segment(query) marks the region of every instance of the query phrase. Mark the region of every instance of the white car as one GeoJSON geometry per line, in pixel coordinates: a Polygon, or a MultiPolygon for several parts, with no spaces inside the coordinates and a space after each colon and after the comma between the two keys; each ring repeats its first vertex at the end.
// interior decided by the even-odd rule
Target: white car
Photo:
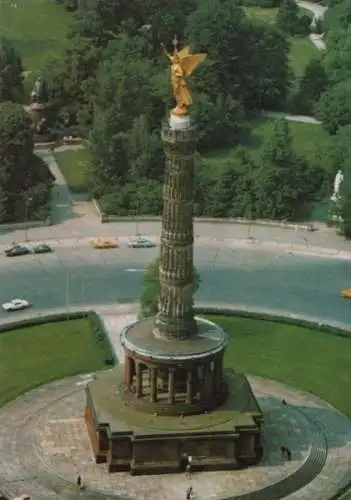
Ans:
{"type": "Polygon", "coordinates": [[[29,307],[30,306],[29,302],[23,299],[14,299],[10,301],[3,303],[2,306],[3,309],[8,312],[25,309],[29,307]]]}
{"type": "Polygon", "coordinates": [[[141,235],[135,235],[128,243],[128,247],[131,248],[152,248],[156,246],[154,242],[147,236],[141,235]]]}

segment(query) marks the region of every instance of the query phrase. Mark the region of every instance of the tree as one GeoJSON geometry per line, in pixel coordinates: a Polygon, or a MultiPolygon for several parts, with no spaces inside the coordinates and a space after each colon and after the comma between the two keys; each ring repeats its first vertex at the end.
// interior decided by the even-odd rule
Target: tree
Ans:
{"type": "Polygon", "coordinates": [[[351,123],[351,79],[343,81],[336,84],[322,94],[320,99],[316,105],[315,108],[316,117],[322,121],[325,129],[332,135],[334,135],[340,127],[351,123]]]}
{"type": "Polygon", "coordinates": [[[10,101],[15,102],[20,102],[23,98],[23,76],[22,78],[23,69],[20,55],[11,47],[8,44],[3,38],[0,42],[0,102],[10,101]]]}
{"type": "Polygon", "coordinates": [[[257,206],[258,217],[281,220],[288,219],[295,219],[299,214],[299,210],[306,199],[308,188],[305,184],[305,177],[306,163],[295,154],[292,145],[292,140],[287,121],[283,119],[275,122],[271,136],[267,139],[263,149],[262,158],[262,164],[257,179],[257,191],[258,195],[257,206]]]}
{"type": "Polygon", "coordinates": [[[187,39],[191,41],[194,47],[194,51],[206,52],[208,57],[204,64],[195,73],[193,81],[199,91],[204,91],[215,98],[219,94],[238,96],[239,100],[243,91],[243,78],[247,72],[245,70],[249,55],[250,48],[246,42],[249,26],[242,9],[237,3],[230,0],[204,0],[198,4],[197,9],[189,15],[185,34],[187,39]]]}
{"type": "Polygon", "coordinates": [[[242,104],[231,97],[222,94],[218,95],[214,101],[209,95],[202,93],[194,96],[194,105],[192,108],[192,116],[197,125],[199,133],[198,142],[200,150],[207,151],[219,149],[227,147],[233,147],[242,138],[246,131],[246,127],[244,123],[245,113],[242,104]]]}
{"type": "Polygon", "coordinates": [[[276,25],[283,31],[291,35],[295,34],[296,28],[298,23],[299,9],[295,1],[293,0],[283,0],[279,8],[276,19],[276,25]]]}
{"type": "Polygon", "coordinates": [[[129,179],[136,182],[141,179],[149,179],[162,180],[164,169],[164,156],[159,132],[152,132],[147,115],[142,114],[135,119],[130,133],[128,150],[129,160],[129,179]]]}
{"type": "Polygon", "coordinates": [[[340,187],[340,202],[341,230],[343,234],[347,239],[351,239],[351,165],[349,162],[344,169],[343,174],[344,176],[343,181],[340,187]]]}
{"type": "Polygon", "coordinates": [[[123,131],[123,127],[120,125],[122,120],[118,107],[111,105],[109,110],[96,108],[89,142],[90,156],[90,162],[87,181],[91,194],[96,197],[112,192],[126,182],[129,168],[128,153],[129,136],[128,132],[123,131]]]}
{"type": "Polygon", "coordinates": [[[236,101],[244,103],[246,108],[253,109],[261,109],[265,106],[277,105],[285,96],[290,76],[289,72],[288,45],[283,35],[273,27],[267,27],[248,21],[242,9],[237,3],[230,0],[204,0],[198,4],[198,8],[188,16],[186,31],[186,38],[192,41],[194,51],[205,51],[208,55],[206,60],[195,73],[192,82],[193,88],[200,93],[206,93],[214,103],[218,95],[229,96],[236,101]]]}
{"type": "Polygon", "coordinates": [[[115,186],[114,189],[101,196],[99,201],[104,213],[123,216],[133,215],[134,216],[139,214],[157,216],[161,215],[163,206],[162,193],[162,184],[154,180],[142,180],[135,183],[129,182],[115,186]]]}
{"type": "Polygon", "coordinates": [[[245,81],[246,88],[244,98],[245,106],[251,109],[257,110],[268,109],[279,109],[285,101],[293,74],[290,65],[289,53],[290,45],[286,36],[279,31],[277,27],[261,23],[252,23],[251,28],[246,41],[252,48],[249,60],[247,62],[245,81]]]}
{"type": "Polygon", "coordinates": [[[343,0],[332,8],[329,8],[325,14],[325,19],[326,27],[333,30],[337,29],[339,30],[346,29],[350,26],[351,20],[351,0],[343,0]]]}
{"type": "MultiPolygon", "coordinates": [[[[18,104],[8,102],[0,104],[0,183],[1,187],[0,192],[0,203],[3,222],[23,221],[26,204],[37,192],[36,187],[41,183],[45,183],[48,192],[51,184],[47,173],[47,166],[43,171],[43,167],[33,153],[33,144],[32,121],[30,117],[24,110],[23,106],[18,104]]],[[[36,198],[33,203],[33,210],[39,210],[38,200],[36,198]]]]}
{"type": "MultiPolygon", "coordinates": [[[[143,276],[142,283],[142,293],[140,299],[141,313],[144,317],[147,316],[155,316],[158,311],[158,302],[160,290],[159,267],[160,263],[160,259],[158,257],[156,260],[150,263],[147,267],[146,271],[143,276]]],[[[201,281],[199,274],[194,267],[194,294],[198,291],[201,281]]]]}
{"type": "Polygon", "coordinates": [[[321,95],[326,89],[328,85],[328,77],[320,59],[311,59],[305,69],[304,73],[299,82],[299,86],[298,91],[294,99],[294,109],[300,113],[309,115],[313,113],[315,104],[319,99],[321,95]]]}
{"type": "Polygon", "coordinates": [[[347,29],[334,31],[328,35],[328,49],[323,58],[323,65],[326,71],[329,81],[333,84],[351,78],[351,61],[349,56],[351,49],[351,29],[349,26],[347,29]]]}

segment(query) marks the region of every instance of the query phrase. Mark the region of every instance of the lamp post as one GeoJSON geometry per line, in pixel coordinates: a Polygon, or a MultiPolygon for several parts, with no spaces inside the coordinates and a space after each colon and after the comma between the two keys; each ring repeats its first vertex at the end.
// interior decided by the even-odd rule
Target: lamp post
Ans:
{"type": "Polygon", "coordinates": [[[67,315],[67,319],[69,319],[70,298],[70,274],[68,270],[66,272],[66,281],[65,294],[65,298],[67,315]]]}
{"type": "Polygon", "coordinates": [[[252,235],[252,217],[251,204],[248,213],[248,217],[249,221],[248,226],[248,240],[251,241],[253,240],[252,235]]]}
{"type": "Polygon", "coordinates": [[[31,197],[27,197],[25,203],[24,221],[24,238],[26,243],[28,241],[27,234],[28,230],[27,226],[28,212],[28,206],[32,199],[31,197]]]}

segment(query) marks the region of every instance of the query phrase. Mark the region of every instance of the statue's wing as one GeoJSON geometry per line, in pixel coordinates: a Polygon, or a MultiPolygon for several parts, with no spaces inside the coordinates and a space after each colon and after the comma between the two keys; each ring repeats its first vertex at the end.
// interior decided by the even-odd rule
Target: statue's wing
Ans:
{"type": "Polygon", "coordinates": [[[205,60],[207,56],[207,54],[193,54],[195,55],[190,55],[181,60],[181,64],[184,71],[184,73],[186,77],[190,75],[195,69],[195,68],[205,60]]]}
{"type": "Polygon", "coordinates": [[[189,56],[190,52],[190,46],[185,46],[185,47],[181,49],[178,53],[180,59],[182,59],[188,56],[189,56]]]}

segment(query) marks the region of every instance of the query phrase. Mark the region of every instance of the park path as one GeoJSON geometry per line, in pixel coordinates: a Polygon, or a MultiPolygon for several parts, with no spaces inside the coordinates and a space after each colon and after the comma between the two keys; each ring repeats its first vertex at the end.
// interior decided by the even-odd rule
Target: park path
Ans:
{"type": "MultiPolygon", "coordinates": [[[[312,27],[315,26],[318,20],[323,19],[325,13],[328,7],[309,1],[301,0],[295,0],[298,6],[312,12],[313,18],[311,25],[312,27]]],[[[324,34],[311,33],[309,36],[310,41],[315,45],[317,49],[321,51],[327,49],[326,45],[323,39],[324,34]]]]}
{"type": "Polygon", "coordinates": [[[72,202],[70,191],[66,181],[52,153],[47,150],[35,150],[36,155],[40,157],[47,165],[50,171],[55,178],[54,185],[51,192],[51,212],[52,224],[58,224],[73,217],[72,202]]]}
{"type": "MultiPolygon", "coordinates": [[[[70,237],[70,226],[73,229],[78,226],[97,222],[98,218],[91,202],[84,199],[82,200],[80,196],[76,196],[71,193],[65,178],[61,171],[53,153],[48,149],[36,149],[35,153],[45,161],[50,171],[56,179],[51,194],[51,217],[53,225],[64,224],[67,228],[67,236],[70,237]]],[[[56,148],[55,152],[59,153],[64,151],[81,149],[83,146],[81,143],[76,145],[63,145],[56,148]]]]}

